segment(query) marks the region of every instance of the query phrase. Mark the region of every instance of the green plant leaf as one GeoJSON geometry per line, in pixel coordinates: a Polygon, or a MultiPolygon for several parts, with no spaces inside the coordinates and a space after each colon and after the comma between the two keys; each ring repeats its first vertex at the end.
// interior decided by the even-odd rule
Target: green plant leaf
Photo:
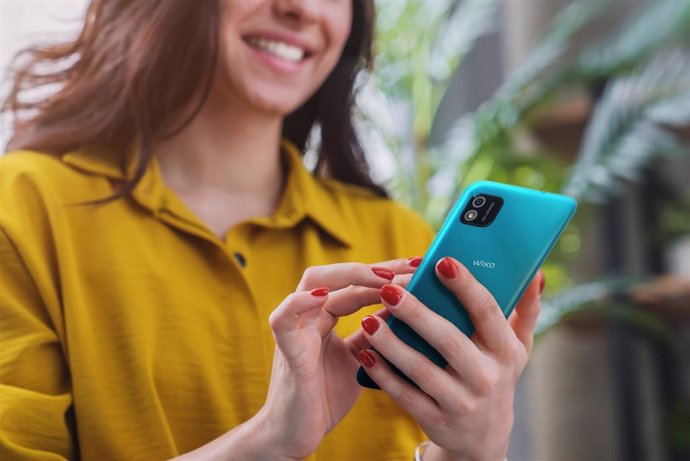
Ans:
{"type": "Polygon", "coordinates": [[[591,46],[582,53],[575,64],[578,74],[589,79],[605,77],[618,73],[623,69],[635,67],[642,61],[648,58],[661,47],[675,44],[688,37],[690,30],[690,0],[663,0],[649,2],[644,10],[638,12],[628,24],[624,26],[621,32],[616,31],[610,38],[591,46]]]}
{"type": "Polygon", "coordinates": [[[570,178],[562,190],[572,196],[596,202],[605,200],[616,191],[617,179],[638,180],[641,171],[653,158],[663,155],[684,155],[688,150],[668,128],[670,116],[676,117],[673,125],[678,126],[690,118],[690,63],[687,53],[676,51],[659,55],[633,74],[621,77],[610,82],[595,109],[585,133],[583,146],[570,178]]]}
{"type": "Polygon", "coordinates": [[[582,309],[586,306],[598,301],[608,298],[619,292],[639,279],[627,278],[615,278],[613,279],[603,280],[579,285],[564,291],[553,297],[549,298],[543,300],[540,314],[537,321],[536,334],[541,334],[556,325],[567,315],[582,309]]]}

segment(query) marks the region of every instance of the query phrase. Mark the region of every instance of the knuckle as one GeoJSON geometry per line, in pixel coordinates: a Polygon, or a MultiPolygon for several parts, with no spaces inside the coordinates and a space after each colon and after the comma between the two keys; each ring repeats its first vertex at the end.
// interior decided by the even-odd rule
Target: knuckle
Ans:
{"type": "Polygon", "coordinates": [[[404,408],[410,409],[415,407],[415,397],[412,391],[408,388],[404,388],[397,393],[396,398],[400,405],[404,408]]]}
{"type": "Polygon", "coordinates": [[[367,278],[370,275],[372,266],[373,268],[377,264],[368,265],[363,263],[357,262],[353,262],[351,263],[347,263],[346,267],[348,272],[357,276],[360,277],[361,275],[363,278],[365,273],[367,278]]]}
{"type": "Polygon", "coordinates": [[[341,291],[350,297],[357,298],[361,297],[366,292],[362,289],[365,287],[360,287],[353,284],[350,284],[341,289],[341,291]]]}
{"type": "Polygon", "coordinates": [[[320,271],[320,266],[309,266],[304,272],[302,276],[302,284],[307,284],[311,281],[315,279],[317,275],[320,271]]]}
{"type": "Polygon", "coordinates": [[[480,319],[485,319],[491,316],[494,312],[497,307],[494,299],[492,295],[486,292],[481,298],[477,304],[475,310],[476,316],[480,319]]]}
{"type": "Polygon", "coordinates": [[[439,341],[439,352],[447,358],[460,356],[462,350],[462,346],[461,342],[455,334],[450,334],[448,335],[444,335],[439,341]]]}
{"type": "Polygon", "coordinates": [[[268,319],[269,325],[273,331],[281,330],[283,323],[284,318],[291,305],[295,302],[296,293],[290,293],[277,308],[273,310],[270,314],[268,319]]]}
{"type": "Polygon", "coordinates": [[[494,372],[484,370],[477,375],[476,392],[479,396],[486,397],[492,394],[497,386],[498,378],[494,372]]]}
{"type": "MultiPolygon", "coordinates": [[[[380,388],[386,390],[390,389],[391,380],[391,376],[387,373],[379,373],[379,377],[376,381],[380,388]]],[[[376,373],[378,367],[373,367],[370,372],[376,373]]]]}
{"type": "Polygon", "coordinates": [[[391,282],[391,284],[393,284],[401,286],[406,285],[406,279],[405,275],[401,274],[396,274],[391,282]]]}
{"type": "Polygon", "coordinates": [[[507,356],[513,359],[519,359],[524,349],[517,339],[509,341],[505,348],[507,356]]]}
{"type": "Polygon", "coordinates": [[[433,377],[433,371],[432,367],[428,364],[416,364],[413,368],[409,374],[409,376],[414,382],[418,383],[429,382],[433,377]]]}
{"type": "Polygon", "coordinates": [[[362,287],[354,285],[349,285],[344,291],[344,296],[347,298],[350,305],[355,304],[362,306],[369,305],[373,304],[379,301],[378,292],[372,291],[366,287],[362,287]]]}
{"type": "Polygon", "coordinates": [[[372,267],[381,267],[380,263],[367,264],[359,262],[350,263],[352,264],[352,270],[357,271],[364,271],[368,273],[368,271],[370,271],[372,267]]]}
{"type": "Polygon", "coordinates": [[[529,355],[528,348],[531,348],[531,343],[526,345],[518,344],[515,345],[515,351],[513,352],[513,356],[514,360],[520,367],[524,367],[529,359],[529,355]]]}
{"type": "Polygon", "coordinates": [[[425,425],[429,427],[447,427],[449,423],[445,415],[441,412],[434,412],[433,414],[429,415],[425,418],[425,425]]]}
{"type": "Polygon", "coordinates": [[[469,398],[467,398],[460,401],[461,409],[465,414],[471,414],[475,413],[478,407],[478,403],[475,399],[469,398]]]}
{"type": "Polygon", "coordinates": [[[279,310],[275,309],[269,316],[268,320],[270,328],[274,331],[276,331],[280,329],[280,323],[281,323],[279,310]]]}
{"type": "Polygon", "coordinates": [[[465,415],[472,414],[477,406],[474,400],[470,398],[464,397],[458,397],[453,403],[453,413],[460,415],[465,415]]]}
{"type": "Polygon", "coordinates": [[[506,338],[496,350],[498,356],[506,362],[511,363],[515,361],[519,360],[521,352],[524,348],[517,338],[506,338]]]}
{"type": "Polygon", "coordinates": [[[424,313],[423,308],[420,304],[416,303],[409,303],[409,308],[407,309],[407,313],[406,320],[413,322],[418,322],[423,317],[424,313]]]}

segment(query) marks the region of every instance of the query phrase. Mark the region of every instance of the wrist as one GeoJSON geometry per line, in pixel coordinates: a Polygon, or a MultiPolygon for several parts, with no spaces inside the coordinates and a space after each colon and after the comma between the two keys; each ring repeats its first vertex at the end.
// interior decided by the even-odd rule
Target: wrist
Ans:
{"type": "Polygon", "coordinates": [[[285,454],[283,437],[282,439],[280,432],[276,430],[279,426],[271,416],[266,407],[263,407],[251,420],[247,421],[247,429],[253,436],[251,440],[251,444],[254,453],[260,453],[259,457],[250,459],[272,461],[299,461],[304,458],[292,456],[285,454]]]}
{"type": "MultiPolygon", "coordinates": [[[[423,451],[423,455],[421,457],[421,461],[507,461],[506,453],[500,455],[496,455],[485,453],[479,453],[455,452],[439,446],[430,440],[423,451]]],[[[507,452],[507,448],[503,451],[507,452]]]]}
{"type": "Polygon", "coordinates": [[[226,461],[230,459],[240,459],[250,461],[296,461],[296,459],[282,456],[278,452],[279,445],[271,430],[265,412],[262,410],[249,420],[198,449],[175,458],[173,461],[226,461]]]}

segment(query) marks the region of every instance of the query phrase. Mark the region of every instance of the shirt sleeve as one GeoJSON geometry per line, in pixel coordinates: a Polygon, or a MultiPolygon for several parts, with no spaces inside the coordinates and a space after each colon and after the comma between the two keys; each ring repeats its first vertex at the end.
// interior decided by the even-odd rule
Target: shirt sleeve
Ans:
{"type": "Polygon", "coordinates": [[[69,374],[58,335],[54,327],[55,319],[48,314],[34,280],[12,241],[0,226],[0,459],[23,461],[28,460],[63,460],[73,458],[73,438],[70,430],[72,418],[72,399],[69,374]]]}

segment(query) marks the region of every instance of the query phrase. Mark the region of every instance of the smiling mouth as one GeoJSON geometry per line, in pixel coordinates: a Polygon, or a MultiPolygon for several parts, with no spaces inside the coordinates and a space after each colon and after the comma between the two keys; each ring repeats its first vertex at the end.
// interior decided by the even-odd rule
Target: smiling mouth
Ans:
{"type": "Polygon", "coordinates": [[[245,42],[255,49],[265,52],[285,61],[296,63],[304,60],[312,54],[301,48],[284,42],[256,37],[250,37],[245,39],[245,42]]]}

